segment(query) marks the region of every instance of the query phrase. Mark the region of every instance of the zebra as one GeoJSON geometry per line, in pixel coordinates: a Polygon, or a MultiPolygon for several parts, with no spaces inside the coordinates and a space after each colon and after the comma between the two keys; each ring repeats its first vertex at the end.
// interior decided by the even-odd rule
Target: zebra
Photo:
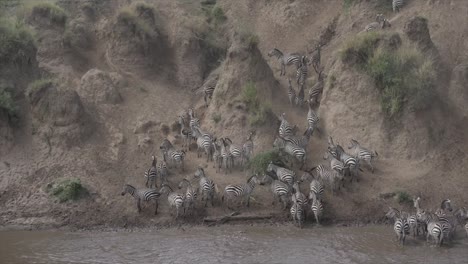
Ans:
{"type": "Polygon", "coordinates": [[[189,126],[192,130],[195,127],[199,127],[200,125],[200,121],[197,117],[196,119],[193,108],[189,108],[188,110],[188,114],[190,119],[189,124],[189,126]]]}
{"type": "Polygon", "coordinates": [[[312,176],[310,173],[306,172],[302,175],[301,180],[301,181],[308,180],[306,179],[311,179],[310,185],[309,200],[312,200],[313,195],[319,200],[321,200],[323,196],[324,191],[323,184],[312,176]]]}
{"type": "Polygon", "coordinates": [[[168,171],[167,164],[165,158],[165,156],[163,156],[163,161],[160,162],[157,166],[157,173],[159,176],[162,184],[163,183],[167,182],[168,171]]]}
{"type": "Polygon", "coordinates": [[[351,156],[345,152],[343,148],[339,145],[336,145],[336,147],[329,147],[328,150],[331,155],[335,158],[343,162],[346,168],[347,174],[350,174],[351,177],[350,180],[352,182],[354,178],[358,183],[358,176],[359,164],[357,159],[351,156]]]}
{"type": "Polygon", "coordinates": [[[223,158],[221,152],[221,146],[218,145],[216,137],[212,143],[212,145],[213,153],[212,158],[214,162],[214,167],[212,168],[216,168],[216,172],[219,172],[222,167],[223,162],[223,158]]]}
{"type": "Polygon", "coordinates": [[[426,241],[428,244],[431,237],[433,239],[436,246],[441,246],[444,237],[442,229],[442,225],[439,222],[435,221],[429,221],[427,225],[427,230],[426,241]]]}
{"type": "Polygon", "coordinates": [[[377,14],[376,18],[376,22],[373,22],[367,25],[366,24],[365,31],[367,32],[378,29],[379,28],[383,29],[387,27],[391,27],[391,23],[382,15],[384,14],[377,14]]]}
{"type": "Polygon", "coordinates": [[[324,74],[322,74],[322,70],[321,69],[318,73],[317,82],[309,89],[308,96],[309,103],[312,103],[313,100],[316,105],[318,103],[318,99],[321,94],[323,93],[324,85],[324,74]]]}
{"type": "Polygon", "coordinates": [[[222,137],[221,140],[221,146],[220,151],[222,159],[222,165],[224,168],[224,173],[226,174],[229,169],[230,173],[232,171],[233,159],[232,153],[227,149],[228,145],[224,139],[222,137]]]}
{"type": "Polygon", "coordinates": [[[308,106],[307,123],[307,131],[308,129],[311,136],[316,128],[319,132],[318,123],[320,120],[318,116],[312,108],[311,100],[309,98],[308,102],[308,106]]]}
{"type": "Polygon", "coordinates": [[[161,189],[160,191],[161,193],[165,193],[167,196],[168,202],[170,206],[171,207],[176,209],[176,219],[178,218],[180,214],[180,210],[182,209],[184,214],[185,214],[184,200],[184,195],[179,194],[173,191],[173,189],[167,184],[163,184],[161,189]]]}
{"type": "Polygon", "coordinates": [[[292,88],[291,80],[292,79],[288,78],[288,95],[289,101],[291,105],[294,105],[297,97],[296,98],[296,93],[293,87],[292,88]]]}
{"type": "MultiPolygon", "coordinates": [[[[296,81],[299,86],[301,86],[301,89],[303,89],[305,83],[307,78],[308,72],[307,60],[306,56],[302,56],[301,58],[300,67],[297,69],[296,74],[296,81]]],[[[301,97],[304,98],[304,96],[301,97]]]]}
{"type": "Polygon", "coordinates": [[[238,164],[241,164],[242,162],[242,149],[234,145],[233,144],[231,139],[227,137],[223,139],[227,144],[230,153],[231,153],[233,165],[234,165],[235,161],[238,160],[238,164]]]}
{"type": "Polygon", "coordinates": [[[392,2],[392,6],[393,12],[399,12],[401,8],[404,4],[404,0],[393,0],[392,2]]]}
{"type": "MultiPolygon", "coordinates": [[[[222,202],[227,204],[229,209],[229,201],[235,198],[241,198],[247,202],[246,206],[249,207],[250,205],[250,197],[257,183],[259,183],[258,176],[255,174],[248,179],[246,184],[233,185],[229,185],[225,187],[224,192],[222,198],[222,202]]],[[[244,201],[241,201],[241,206],[243,202],[244,201]]]]}
{"type": "Polygon", "coordinates": [[[330,167],[334,170],[338,172],[343,176],[344,176],[344,172],[346,168],[343,162],[333,157],[328,151],[323,158],[325,159],[323,160],[329,160],[330,162],[330,167]]]}
{"type": "Polygon", "coordinates": [[[357,140],[353,139],[350,140],[350,146],[349,144],[348,149],[350,149],[350,155],[359,160],[360,161],[362,160],[366,162],[371,168],[372,173],[374,173],[374,168],[372,164],[372,160],[378,156],[378,153],[375,151],[371,151],[361,146],[357,140]]]}
{"type": "Polygon", "coordinates": [[[440,206],[438,209],[437,208],[435,214],[439,216],[445,215],[448,212],[452,212],[451,202],[450,199],[443,199],[440,206]]]}
{"type": "Polygon", "coordinates": [[[301,137],[295,137],[293,136],[285,138],[286,141],[294,145],[296,145],[305,149],[306,150],[312,134],[312,130],[308,129],[306,129],[306,130],[301,137]]]}
{"type": "Polygon", "coordinates": [[[338,190],[342,189],[341,188],[340,182],[342,182],[343,178],[341,174],[337,171],[332,169],[332,168],[325,165],[319,165],[313,168],[309,171],[312,172],[315,170],[317,177],[318,178],[323,182],[327,183],[332,191],[332,196],[338,190]]]}
{"type": "Polygon", "coordinates": [[[421,224],[418,220],[417,217],[417,215],[413,214],[411,215],[410,215],[408,219],[408,223],[410,230],[410,231],[414,238],[415,237],[419,235],[419,231],[421,224]]]}
{"type": "Polygon", "coordinates": [[[186,190],[184,198],[184,212],[189,214],[192,215],[195,208],[195,203],[197,196],[198,191],[194,189],[193,188],[189,180],[185,179],[183,179],[179,184],[178,188],[180,189],[184,187],[185,185],[186,189],[186,190]]]}
{"type": "Polygon", "coordinates": [[[208,107],[208,99],[211,100],[214,93],[214,91],[216,87],[219,76],[217,76],[217,77],[209,81],[204,85],[203,89],[205,106],[208,107]]]}
{"type": "Polygon", "coordinates": [[[183,150],[175,150],[174,147],[170,141],[166,139],[164,139],[162,144],[160,145],[160,149],[162,150],[164,158],[164,160],[170,160],[170,161],[173,165],[177,163],[180,164],[180,167],[183,172],[184,170],[184,165],[185,151],[183,150]]]}
{"type": "Polygon", "coordinates": [[[302,193],[299,186],[300,182],[299,181],[295,181],[292,187],[293,192],[293,196],[295,197],[297,203],[303,207],[305,208],[309,202],[307,196],[302,193]]]}
{"type": "Polygon", "coordinates": [[[317,45],[316,43],[315,49],[310,53],[313,53],[309,62],[309,65],[312,65],[317,74],[320,67],[321,61],[321,48],[322,46],[319,42],[317,45]]]}
{"type": "Polygon", "coordinates": [[[295,105],[301,108],[304,104],[305,97],[304,86],[306,85],[302,84],[301,83],[298,95],[296,96],[295,105]]]}
{"type": "Polygon", "coordinates": [[[273,56],[277,58],[281,65],[281,69],[280,76],[282,76],[286,74],[286,66],[293,65],[293,64],[298,68],[300,65],[301,56],[297,53],[293,53],[284,55],[279,49],[275,48],[269,52],[267,56],[271,57],[273,56]]]}
{"type": "Polygon", "coordinates": [[[279,136],[284,138],[289,137],[294,135],[293,130],[294,130],[293,128],[285,118],[286,113],[282,113],[280,117],[281,121],[281,123],[279,129],[279,136]]]}
{"type": "Polygon", "coordinates": [[[296,201],[296,197],[293,195],[292,197],[293,203],[290,209],[290,213],[294,224],[300,228],[302,228],[303,225],[305,220],[305,211],[302,205],[300,204],[296,201]]]}
{"type": "Polygon", "coordinates": [[[302,147],[296,145],[289,142],[284,138],[280,136],[275,139],[275,140],[273,144],[273,147],[275,147],[296,159],[301,164],[300,168],[301,170],[304,166],[307,158],[306,150],[302,147]]]}
{"type": "Polygon", "coordinates": [[[311,196],[310,198],[312,199],[311,210],[313,212],[317,224],[320,225],[320,221],[319,221],[323,213],[323,205],[321,201],[315,195],[315,193],[311,192],[311,196]]]}
{"type": "Polygon", "coordinates": [[[287,198],[292,193],[291,186],[277,179],[276,174],[274,178],[273,175],[264,174],[263,178],[260,182],[259,185],[270,184],[270,189],[273,194],[273,200],[272,204],[274,205],[275,204],[275,200],[278,199],[283,205],[283,210],[286,209],[288,203],[287,198]]]}
{"type": "Polygon", "coordinates": [[[245,165],[249,162],[253,155],[254,146],[253,137],[255,133],[252,131],[251,131],[248,136],[247,140],[244,143],[242,147],[242,164],[245,165]]]}
{"type": "Polygon", "coordinates": [[[404,245],[405,239],[407,234],[409,234],[410,227],[406,218],[397,218],[394,224],[394,230],[397,236],[397,241],[400,243],[398,244],[404,245]]]}
{"type": "Polygon", "coordinates": [[[137,189],[131,185],[127,184],[125,184],[123,190],[121,194],[123,196],[127,193],[128,193],[136,199],[137,203],[138,213],[142,212],[141,211],[141,201],[147,202],[151,200],[153,200],[155,204],[155,215],[157,215],[158,205],[158,201],[161,195],[161,193],[156,190],[152,189],[137,189]]]}
{"type": "Polygon", "coordinates": [[[389,207],[389,211],[387,212],[385,216],[389,219],[395,221],[398,219],[408,219],[410,216],[410,214],[404,211],[401,211],[393,207],[389,207]]]}
{"type": "Polygon", "coordinates": [[[157,160],[155,156],[153,154],[152,159],[152,164],[150,168],[146,171],[145,172],[145,178],[147,179],[145,185],[148,188],[152,188],[154,185],[154,188],[158,188],[157,187],[156,181],[158,173],[157,172],[157,160]]]}
{"type": "Polygon", "coordinates": [[[294,171],[284,168],[274,164],[270,160],[270,162],[267,167],[266,172],[269,173],[273,173],[277,176],[278,180],[279,180],[291,186],[292,186],[295,181],[296,176],[294,171]]]}
{"type": "Polygon", "coordinates": [[[185,149],[190,150],[190,146],[191,140],[193,137],[192,133],[192,129],[190,129],[186,127],[186,123],[183,117],[184,116],[179,116],[179,123],[181,127],[180,132],[181,137],[184,139],[184,142],[182,146],[185,149]]]}
{"type": "Polygon", "coordinates": [[[209,162],[213,157],[213,144],[214,138],[211,134],[203,132],[200,128],[199,126],[195,126],[193,127],[192,128],[192,134],[196,139],[198,149],[197,150],[197,157],[200,158],[201,156],[201,151],[204,151],[207,158],[207,162],[209,162]]]}
{"type": "Polygon", "coordinates": [[[194,177],[199,179],[199,183],[201,192],[201,201],[205,201],[205,205],[203,206],[207,207],[208,201],[210,201],[213,208],[214,204],[214,197],[216,190],[216,186],[212,180],[206,177],[204,170],[200,167],[199,166],[194,174],[194,177]]]}

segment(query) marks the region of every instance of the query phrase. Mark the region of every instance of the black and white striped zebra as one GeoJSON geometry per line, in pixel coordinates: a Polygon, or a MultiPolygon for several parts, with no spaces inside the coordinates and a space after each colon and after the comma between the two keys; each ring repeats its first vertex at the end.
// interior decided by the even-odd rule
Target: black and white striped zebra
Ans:
{"type": "Polygon", "coordinates": [[[274,173],[280,181],[281,181],[292,186],[295,181],[296,176],[294,171],[281,167],[270,162],[267,167],[266,172],[270,174],[274,173]]]}
{"type": "Polygon", "coordinates": [[[299,181],[295,181],[292,187],[293,191],[293,195],[295,198],[297,203],[303,207],[305,209],[309,202],[308,197],[300,191],[300,183],[299,181]]]}
{"type": "Polygon", "coordinates": [[[305,84],[301,84],[299,88],[299,91],[296,97],[295,104],[297,106],[301,108],[303,107],[305,100],[305,92],[304,90],[305,84]]]}
{"type": "Polygon", "coordinates": [[[283,113],[282,113],[280,117],[281,123],[280,122],[279,132],[279,136],[285,138],[290,137],[294,135],[293,130],[295,129],[289,123],[286,119],[285,116],[287,114],[283,113]]]}
{"type": "Polygon", "coordinates": [[[233,165],[235,165],[237,160],[237,164],[240,165],[242,162],[242,148],[239,147],[233,144],[232,140],[230,138],[226,137],[224,139],[227,144],[228,149],[231,154],[233,165]]]}
{"type": "Polygon", "coordinates": [[[401,211],[393,207],[389,207],[389,211],[387,212],[385,216],[389,219],[393,221],[395,221],[400,218],[408,219],[410,216],[410,214],[404,211],[401,211]]]}
{"type": "Polygon", "coordinates": [[[279,50],[280,49],[275,48],[267,54],[269,55],[267,56],[271,57],[273,56],[277,58],[281,65],[281,69],[280,76],[282,76],[286,74],[286,66],[293,65],[294,65],[299,68],[301,59],[301,55],[297,53],[285,54],[279,50]]]}
{"type": "Polygon", "coordinates": [[[200,125],[200,121],[199,118],[196,118],[195,115],[193,108],[189,108],[188,110],[189,122],[189,127],[192,131],[192,134],[193,138],[197,138],[196,137],[195,133],[194,128],[198,127],[199,129],[200,125]]]}
{"type": "Polygon", "coordinates": [[[368,149],[361,146],[357,140],[351,138],[349,147],[348,148],[350,151],[350,155],[359,160],[360,161],[365,161],[371,168],[372,173],[374,173],[374,168],[372,164],[372,160],[376,158],[379,154],[375,151],[372,151],[368,149]]]}
{"type": "Polygon", "coordinates": [[[289,77],[288,79],[288,95],[289,101],[291,105],[294,105],[296,100],[296,93],[291,83],[291,79],[289,77]]]}
{"type": "Polygon", "coordinates": [[[328,152],[327,152],[324,157],[325,160],[329,160],[330,162],[330,167],[334,170],[338,172],[342,175],[344,176],[344,172],[346,168],[343,162],[339,160],[334,157],[328,152]]]}
{"type": "Polygon", "coordinates": [[[286,141],[294,145],[298,146],[307,150],[308,143],[310,142],[310,139],[313,131],[309,129],[306,129],[306,130],[301,137],[292,136],[285,138],[286,141]]]}
{"type": "Polygon", "coordinates": [[[409,219],[408,217],[408,222],[410,229],[411,234],[415,237],[419,235],[419,230],[421,229],[422,225],[418,220],[416,214],[412,214],[414,215],[410,215],[409,219]]]}
{"type": "Polygon", "coordinates": [[[336,145],[336,147],[328,148],[329,153],[334,157],[339,160],[343,162],[346,168],[347,173],[344,173],[351,176],[350,181],[352,182],[354,178],[357,182],[358,180],[359,182],[358,177],[359,164],[357,159],[351,156],[345,152],[343,148],[340,145],[336,145]]]}
{"type": "Polygon", "coordinates": [[[178,188],[180,189],[184,187],[185,185],[186,189],[186,190],[184,198],[184,213],[187,214],[193,215],[193,212],[196,206],[197,192],[197,190],[192,187],[192,185],[189,180],[185,179],[183,179],[179,184],[178,188]]]}
{"type": "Polygon", "coordinates": [[[178,119],[179,119],[179,123],[181,127],[180,132],[181,137],[183,138],[183,142],[182,147],[185,149],[190,150],[190,145],[192,137],[193,139],[192,130],[186,126],[186,122],[183,117],[184,116],[179,116],[178,119]]]}
{"type": "Polygon", "coordinates": [[[222,166],[224,169],[224,173],[230,172],[232,171],[233,163],[234,165],[232,153],[230,151],[228,147],[228,143],[222,138],[220,138],[221,143],[220,147],[220,151],[222,159],[222,166]]]}
{"type": "Polygon", "coordinates": [[[320,120],[318,116],[312,108],[311,100],[309,98],[308,102],[308,106],[307,123],[307,129],[309,132],[311,136],[316,128],[318,132],[319,131],[318,124],[320,120]]]}
{"type": "MultiPolygon", "coordinates": [[[[306,55],[301,57],[300,67],[297,69],[296,74],[296,82],[302,90],[304,86],[308,75],[308,67],[306,55]]],[[[303,95],[302,100],[304,97],[303,95]]]]}
{"type": "Polygon", "coordinates": [[[317,45],[316,43],[315,49],[311,52],[313,53],[310,60],[309,59],[309,64],[313,66],[314,69],[318,74],[321,63],[321,48],[322,46],[319,42],[317,45]]]}
{"type": "Polygon", "coordinates": [[[271,175],[265,174],[259,184],[262,185],[266,184],[270,184],[270,189],[273,194],[273,203],[274,205],[277,199],[278,199],[281,204],[282,202],[283,206],[283,210],[286,209],[288,203],[288,199],[291,193],[291,186],[277,179],[276,175],[271,175]]]}
{"type": "Polygon", "coordinates": [[[218,139],[215,138],[212,143],[212,147],[213,151],[212,158],[214,162],[214,168],[216,168],[216,172],[218,172],[221,170],[223,163],[223,158],[221,152],[221,143],[216,140],[218,139]]]}
{"type": "Polygon", "coordinates": [[[402,8],[404,4],[404,0],[392,0],[392,6],[393,12],[399,12],[401,8],[402,8]]]}
{"type": "Polygon", "coordinates": [[[342,175],[337,171],[326,165],[319,165],[315,167],[314,167],[310,170],[311,172],[315,171],[318,179],[327,184],[332,192],[332,196],[338,189],[339,191],[341,187],[340,183],[342,182],[342,175]]]}
{"type": "Polygon", "coordinates": [[[213,157],[213,146],[214,138],[211,134],[203,132],[199,126],[194,126],[192,129],[193,136],[196,138],[197,146],[197,157],[200,158],[201,156],[201,152],[205,152],[206,157],[208,163],[213,157]]]}
{"type": "Polygon", "coordinates": [[[184,195],[174,192],[172,188],[168,185],[167,184],[163,184],[161,189],[160,190],[161,193],[165,193],[167,196],[168,202],[170,206],[171,207],[176,209],[176,218],[180,217],[181,212],[179,211],[183,210],[184,215],[185,214],[184,201],[184,195]]]}
{"type": "Polygon", "coordinates": [[[252,131],[251,131],[248,136],[247,140],[244,143],[242,147],[242,162],[243,166],[247,165],[251,158],[253,157],[254,147],[253,137],[255,133],[252,131]]]}
{"type": "Polygon", "coordinates": [[[214,78],[204,84],[206,85],[203,86],[203,90],[205,106],[208,107],[208,99],[211,100],[214,93],[214,91],[216,87],[219,76],[215,78],[214,78]]]}
{"type": "Polygon", "coordinates": [[[307,158],[307,154],[305,149],[290,142],[289,142],[284,138],[280,136],[275,139],[273,146],[277,148],[281,151],[287,154],[298,161],[301,165],[300,168],[301,170],[304,166],[307,158]]]}
{"type": "Polygon", "coordinates": [[[163,156],[163,161],[162,161],[158,164],[157,165],[157,173],[159,176],[162,184],[167,182],[168,171],[167,164],[165,158],[165,156],[163,156]]]}
{"type": "Polygon", "coordinates": [[[397,218],[394,224],[394,232],[395,232],[397,236],[397,241],[400,243],[398,244],[404,245],[405,239],[407,234],[409,234],[410,228],[408,222],[406,218],[397,218]]]}
{"type": "Polygon", "coordinates": [[[176,166],[178,163],[182,171],[184,171],[184,167],[185,151],[183,150],[176,150],[170,141],[164,138],[163,142],[160,147],[163,153],[163,156],[165,156],[164,160],[169,161],[169,164],[176,166]]]}
{"type": "Polygon", "coordinates": [[[226,204],[229,209],[229,203],[234,199],[242,199],[241,202],[241,206],[243,203],[245,199],[246,203],[246,206],[249,207],[250,205],[250,197],[255,188],[256,184],[260,182],[257,175],[253,175],[248,179],[246,184],[233,185],[229,185],[225,187],[224,192],[222,198],[222,202],[226,204]]]}
{"type": "Polygon", "coordinates": [[[302,205],[300,204],[296,201],[296,197],[293,195],[291,199],[292,199],[293,203],[290,209],[290,212],[293,222],[297,227],[302,228],[305,221],[305,211],[302,205]]]}
{"type": "Polygon", "coordinates": [[[317,82],[309,89],[308,96],[309,103],[310,105],[313,101],[315,105],[316,104],[318,103],[318,99],[321,94],[323,94],[324,84],[324,75],[322,72],[322,70],[321,69],[318,73],[317,82]]]}
{"type": "Polygon", "coordinates": [[[311,192],[311,200],[312,198],[311,211],[313,212],[317,224],[320,225],[320,219],[323,213],[323,205],[320,199],[318,199],[315,195],[315,193],[311,192]]]}
{"type": "Polygon", "coordinates": [[[214,182],[206,176],[204,170],[200,167],[199,166],[194,174],[194,178],[199,179],[199,184],[201,192],[201,201],[205,201],[205,205],[203,206],[207,207],[208,201],[210,201],[213,208],[214,204],[214,198],[216,191],[216,186],[214,182]]]}
{"type": "Polygon", "coordinates": [[[431,238],[433,240],[435,245],[437,246],[441,246],[444,237],[443,233],[442,226],[439,221],[429,221],[427,225],[427,231],[426,240],[429,244],[431,238]]]}
{"type": "Polygon", "coordinates": [[[153,154],[152,159],[152,163],[150,168],[146,171],[145,170],[145,175],[146,181],[145,186],[148,188],[157,188],[157,184],[156,182],[158,174],[157,171],[157,160],[155,156],[153,154]]]}
{"type": "Polygon", "coordinates": [[[322,183],[318,180],[313,177],[314,176],[307,172],[303,172],[305,173],[301,176],[301,181],[304,181],[309,179],[311,180],[310,185],[309,200],[313,200],[313,194],[318,200],[322,200],[322,199],[324,192],[324,188],[322,183]]]}
{"type": "Polygon", "coordinates": [[[137,203],[138,212],[140,213],[141,211],[141,201],[147,202],[152,200],[155,204],[155,215],[157,214],[158,206],[158,199],[160,198],[161,194],[161,193],[156,190],[152,189],[137,189],[131,185],[127,184],[125,184],[123,190],[121,194],[123,197],[127,192],[131,195],[136,199],[137,203]]]}

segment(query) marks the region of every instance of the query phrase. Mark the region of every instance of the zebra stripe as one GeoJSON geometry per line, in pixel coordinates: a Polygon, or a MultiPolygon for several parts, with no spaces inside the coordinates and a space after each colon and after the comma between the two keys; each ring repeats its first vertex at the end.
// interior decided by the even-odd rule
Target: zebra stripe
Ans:
{"type": "Polygon", "coordinates": [[[409,232],[410,228],[406,218],[397,218],[394,224],[394,230],[397,236],[397,239],[400,244],[404,245],[405,239],[407,234],[409,234],[409,232]]]}
{"type": "Polygon", "coordinates": [[[212,160],[213,158],[214,164],[214,168],[216,168],[216,172],[219,172],[222,167],[223,161],[223,159],[221,153],[221,147],[220,147],[215,139],[212,143],[213,153],[212,160]]]}
{"type": "Polygon", "coordinates": [[[392,3],[393,12],[399,12],[401,8],[404,4],[404,0],[393,0],[392,3]]]}
{"type": "Polygon", "coordinates": [[[329,153],[334,157],[344,163],[345,166],[347,171],[349,170],[349,174],[351,174],[351,178],[350,181],[352,182],[354,178],[357,182],[358,180],[358,164],[357,160],[353,157],[347,154],[344,150],[340,145],[336,145],[336,147],[332,148],[328,148],[329,153]]]}
{"type": "Polygon", "coordinates": [[[156,182],[157,176],[157,169],[156,165],[157,161],[154,155],[152,157],[152,164],[150,168],[146,171],[145,172],[145,178],[147,179],[145,185],[147,188],[151,188],[154,186],[155,189],[157,186],[156,182]]]}
{"type": "Polygon", "coordinates": [[[273,205],[275,202],[277,198],[283,205],[283,209],[286,209],[288,203],[287,199],[291,193],[291,187],[287,184],[271,176],[272,175],[265,174],[263,178],[259,184],[262,185],[266,184],[270,184],[270,189],[273,194],[273,205]]]}
{"type": "Polygon", "coordinates": [[[232,169],[233,163],[233,158],[232,154],[228,149],[228,145],[225,140],[226,139],[221,138],[221,147],[220,151],[222,159],[222,164],[224,168],[224,172],[227,173],[228,169],[231,173],[232,169]]]}
{"type": "MultiPolygon", "coordinates": [[[[305,211],[303,208],[303,206],[296,202],[294,202],[293,203],[292,207],[291,205],[290,212],[293,222],[297,227],[302,228],[303,225],[305,220],[305,211]]],[[[293,201],[294,201],[294,194],[293,196],[293,201]]]]}
{"type": "Polygon", "coordinates": [[[184,187],[185,185],[186,189],[186,190],[184,198],[184,214],[187,213],[191,215],[192,215],[195,208],[195,203],[197,196],[197,192],[193,188],[191,184],[187,179],[183,179],[179,184],[178,188],[180,189],[184,187]]]}
{"type": "Polygon", "coordinates": [[[284,138],[280,137],[277,137],[272,145],[277,148],[296,159],[297,160],[301,163],[300,169],[302,169],[305,164],[307,157],[305,149],[289,142],[284,138]]]}
{"type": "Polygon", "coordinates": [[[307,123],[307,129],[311,135],[312,135],[315,129],[319,130],[318,129],[318,123],[320,120],[318,116],[312,108],[311,100],[308,100],[308,106],[307,123]]]}
{"type": "Polygon", "coordinates": [[[207,158],[207,163],[211,158],[212,160],[213,145],[214,137],[210,134],[203,132],[199,126],[193,126],[192,131],[193,135],[196,139],[198,149],[197,150],[197,157],[200,158],[201,156],[201,152],[204,151],[207,158]]]}
{"type": "Polygon", "coordinates": [[[242,148],[242,162],[245,166],[248,163],[253,155],[253,151],[254,147],[253,138],[254,132],[250,132],[248,137],[246,141],[243,145],[242,148]]]}
{"type": "Polygon", "coordinates": [[[301,66],[300,65],[301,56],[297,53],[293,53],[285,55],[279,49],[275,48],[267,54],[270,57],[275,56],[281,65],[281,69],[280,76],[282,76],[286,74],[286,66],[293,65],[293,63],[297,67],[301,66]]]}
{"type": "Polygon", "coordinates": [[[167,182],[168,170],[167,165],[165,160],[164,160],[158,164],[157,167],[157,172],[160,177],[161,183],[163,183],[167,182]]]}
{"type": "Polygon", "coordinates": [[[183,150],[175,150],[174,147],[170,141],[166,139],[164,139],[162,144],[160,146],[161,151],[162,149],[164,160],[169,160],[171,165],[180,164],[181,171],[184,171],[184,163],[185,151],[183,150]]]}
{"type": "Polygon", "coordinates": [[[319,221],[323,213],[323,205],[321,201],[312,193],[312,202],[311,209],[315,217],[316,221],[317,224],[320,225],[320,221],[319,221]]]}
{"type": "Polygon", "coordinates": [[[179,194],[173,191],[173,190],[169,185],[165,184],[163,184],[161,189],[160,191],[161,193],[165,193],[167,196],[168,202],[170,206],[171,207],[176,209],[176,218],[178,218],[180,214],[180,210],[183,209],[185,215],[184,200],[184,195],[179,194]]]}
{"type": "Polygon", "coordinates": [[[371,151],[361,146],[357,140],[353,139],[351,139],[350,144],[347,148],[351,150],[350,155],[359,160],[362,160],[366,162],[371,168],[372,173],[374,173],[374,168],[371,162],[374,158],[378,156],[378,153],[375,151],[371,151]]]}
{"type": "Polygon", "coordinates": [[[209,200],[211,203],[212,208],[213,207],[215,190],[215,186],[214,182],[210,179],[206,177],[204,170],[200,167],[198,167],[197,170],[194,175],[195,178],[199,178],[199,184],[201,191],[201,200],[206,202],[204,206],[207,207],[207,204],[209,200]]]}
{"type": "Polygon", "coordinates": [[[342,176],[340,173],[325,165],[319,165],[315,167],[310,171],[316,171],[317,177],[318,178],[323,182],[328,183],[332,192],[332,196],[338,188],[339,191],[341,187],[339,183],[343,180],[342,176]]]}
{"type": "Polygon", "coordinates": [[[296,99],[296,94],[294,88],[292,87],[291,80],[292,79],[288,78],[288,96],[290,104],[293,105],[295,103],[296,99]]]}
{"type": "Polygon", "coordinates": [[[295,176],[296,176],[294,171],[278,166],[270,162],[267,167],[266,172],[269,173],[274,173],[278,179],[279,180],[283,182],[288,184],[288,185],[292,186],[295,180],[295,176]]]}
{"type": "Polygon", "coordinates": [[[195,117],[193,108],[189,108],[188,113],[190,118],[189,125],[189,126],[192,130],[192,134],[194,134],[193,128],[195,127],[199,127],[200,125],[200,121],[199,119],[195,117]]]}
{"type": "Polygon", "coordinates": [[[247,207],[251,206],[250,205],[250,196],[254,189],[256,184],[258,183],[258,179],[257,175],[253,175],[255,176],[252,176],[248,179],[246,184],[236,185],[229,185],[225,187],[224,193],[222,199],[223,203],[225,200],[227,205],[228,205],[229,201],[235,198],[242,198],[247,200],[247,207]]]}
{"type": "Polygon", "coordinates": [[[322,183],[314,178],[310,173],[306,172],[302,175],[301,180],[301,181],[305,181],[306,180],[311,179],[310,185],[309,200],[313,200],[313,194],[318,200],[322,200],[324,189],[322,183]]]}
{"type": "Polygon", "coordinates": [[[319,70],[318,75],[317,82],[311,87],[308,94],[310,102],[310,104],[313,100],[316,103],[318,103],[318,99],[321,94],[323,93],[324,85],[324,77],[321,70],[320,72],[319,70]]]}
{"type": "Polygon", "coordinates": [[[226,137],[225,139],[224,137],[225,142],[227,143],[228,149],[232,157],[232,159],[233,165],[237,159],[239,165],[242,161],[242,149],[234,145],[233,144],[231,139],[226,137]]]}
{"type": "Polygon", "coordinates": [[[442,243],[444,237],[443,232],[442,225],[438,222],[434,221],[430,221],[427,225],[427,231],[426,240],[429,244],[430,237],[431,238],[433,239],[436,246],[440,246],[442,243]]]}
{"type": "Polygon", "coordinates": [[[295,105],[299,107],[302,107],[304,104],[305,97],[304,86],[306,85],[302,84],[301,84],[299,92],[297,96],[296,95],[295,105]]]}
{"type": "Polygon", "coordinates": [[[155,201],[155,215],[157,214],[158,204],[158,200],[161,195],[161,193],[156,190],[152,189],[139,189],[139,190],[132,186],[133,185],[126,184],[121,194],[123,197],[127,192],[137,200],[137,206],[139,214],[141,211],[141,201],[147,202],[151,200],[155,201]]]}
{"type": "Polygon", "coordinates": [[[307,60],[305,56],[302,56],[300,62],[300,67],[297,69],[296,74],[296,81],[299,86],[303,87],[307,78],[308,74],[308,68],[306,60],[307,60]]]}
{"type": "Polygon", "coordinates": [[[304,208],[306,207],[309,201],[308,200],[307,196],[302,193],[300,189],[299,183],[297,180],[293,185],[292,187],[293,191],[293,196],[295,197],[296,203],[303,207],[304,208]]]}
{"type": "Polygon", "coordinates": [[[280,115],[281,123],[279,129],[279,136],[285,138],[293,136],[293,128],[285,118],[286,113],[282,113],[281,117],[280,115]]]}

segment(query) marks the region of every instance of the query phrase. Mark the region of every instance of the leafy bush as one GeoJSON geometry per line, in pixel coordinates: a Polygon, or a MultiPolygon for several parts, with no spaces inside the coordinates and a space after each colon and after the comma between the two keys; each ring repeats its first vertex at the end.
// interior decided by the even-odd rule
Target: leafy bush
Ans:
{"type": "Polygon", "coordinates": [[[273,115],[270,104],[263,103],[258,99],[257,94],[257,90],[255,84],[250,82],[244,87],[242,95],[243,100],[246,104],[250,113],[249,120],[250,125],[255,126],[260,126],[265,124],[273,115]]]}
{"type": "Polygon", "coordinates": [[[55,197],[59,202],[65,202],[71,200],[76,200],[83,196],[86,192],[86,189],[82,185],[80,180],[76,178],[70,179],[64,179],[57,182],[52,183],[47,185],[47,191],[50,195],[55,197]]]}
{"type": "Polygon", "coordinates": [[[407,192],[403,191],[399,191],[395,193],[395,198],[399,204],[411,204],[413,202],[412,198],[407,192]]]}
{"type": "MultiPolygon", "coordinates": [[[[381,45],[378,44],[386,41],[386,35],[374,33],[360,35],[348,43],[347,43],[341,53],[341,57],[343,62],[354,65],[363,70],[372,77],[376,85],[380,92],[381,105],[384,112],[390,116],[394,116],[402,111],[403,107],[406,103],[411,108],[415,110],[419,110],[429,106],[434,94],[434,88],[437,74],[431,57],[424,54],[415,47],[405,43],[398,47],[381,45]]],[[[394,38],[395,34],[392,34],[390,38],[394,38]]]]}
{"type": "Polygon", "coordinates": [[[46,17],[50,19],[50,21],[59,25],[65,25],[67,20],[67,15],[65,11],[60,7],[50,2],[38,2],[33,4],[31,11],[31,15],[33,16],[37,16],[46,17]]]}
{"type": "Polygon", "coordinates": [[[212,119],[216,124],[220,122],[221,120],[221,115],[219,114],[213,114],[212,119]]]}
{"type": "Polygon", "coordinates": [[[248,166],[250,170],[254,173],[262,174],[267,172],[266,171],[267,167],[270,162],[272,162],[276,164],[283,164],[283,162],[280,156],[280,154],[278,150],[274,149],[275,150],[264,151],[266,152],[261,152],[255,155],[249,162],[248,166]]]}
{"type": "Polygon", "coordinates": [[[33,34],[27,26],[20,22],[15,22],[11,20],[5,19],[0,19],[0,64],[12,63],[18,66],[26,65],[35,54],[36,52],[36,46],[33,34]]]}

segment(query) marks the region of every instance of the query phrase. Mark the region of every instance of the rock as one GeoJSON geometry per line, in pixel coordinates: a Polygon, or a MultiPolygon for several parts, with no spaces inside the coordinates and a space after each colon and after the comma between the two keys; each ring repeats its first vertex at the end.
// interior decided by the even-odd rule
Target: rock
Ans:
{"type": "Polygon", "coordinates": [[[141,121],[138,121],[136,126],[135,127],[134,132],[135,134],[146,133],[152,128],[160,124],[160,123],[155,121],[149,120],[150,121],[145,121],[139,120],[141,121]]]}
{"type": "Polygon", "coordinates": [[[109,74],[100,70],[96,69],[91,69],[86,73],[82,76],[78,91],[83,100],[89,103],[100,104],[102,103],[107,104],[116,104],[121,102],[122,98],[115,85],[113,80],[109,74]]]}

